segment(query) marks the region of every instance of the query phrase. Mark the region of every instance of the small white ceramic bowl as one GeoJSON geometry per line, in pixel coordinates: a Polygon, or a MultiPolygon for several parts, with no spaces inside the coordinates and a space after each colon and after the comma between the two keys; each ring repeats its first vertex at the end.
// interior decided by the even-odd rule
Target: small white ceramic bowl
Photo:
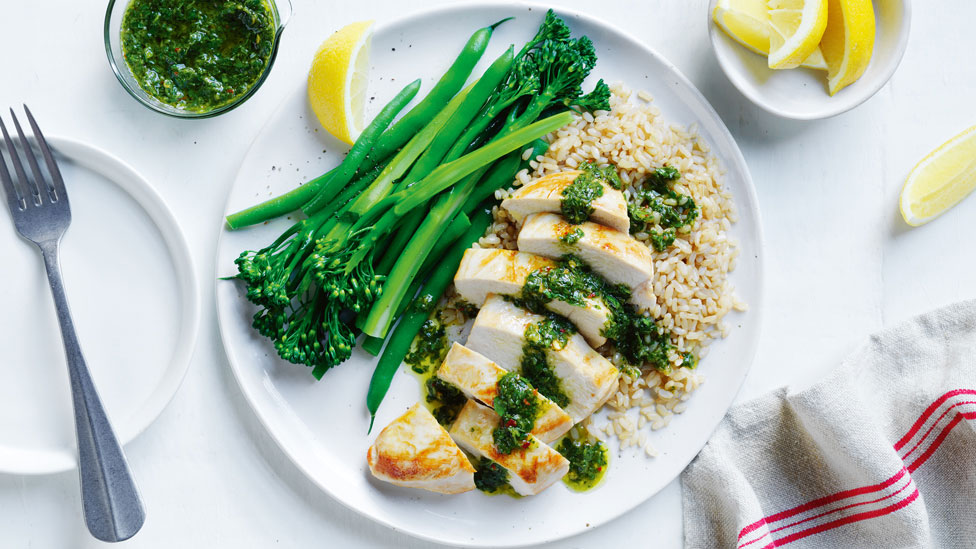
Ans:
{"type": "Polygon", "coordinates": [[[755,104],[769,112],[782,117],[801,120],[823,119],[848,111],[874,95],[890,78],[901,61],[908,42],[911,18],[910,0],[873,0],[876,22],[876,39],[871,61],[865,73],[856,81],[833,96],[828,96],[826,71],[801,68],[785,70],[768,69],[766,58],[750,51],[727,35],[712,21],[712,13],[717,0],[710,0],[707,15],[711,43],[719,64],[726,75],[736,88],[755,104]]]}

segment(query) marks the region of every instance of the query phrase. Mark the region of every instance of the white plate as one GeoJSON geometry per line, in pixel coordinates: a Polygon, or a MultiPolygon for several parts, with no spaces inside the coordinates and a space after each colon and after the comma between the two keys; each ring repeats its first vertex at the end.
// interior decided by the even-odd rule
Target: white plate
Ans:
{"type": "Polygon", "coordinates": [[[876,39],[871,61],[866,71],[858,80],[831,96],[827,92],[826,71],[802,68],[783,70],[769,70],[766,57],[751,52],[723,32],[712,20],[712,12],[718,0],[711,0],[706,14],[712,47],[723,71],[736,88],[751,101],[768,112],[787,118],[802,120],[822,119],[843,113],[859,105],[874,95],[890,79],[900,62],[907,46],[911,19],[911,0],[873,0],[876,22],[876,39]]]}
{"type": "MultiPolygon", "coordinates": [[[[243,298],[241,284],[218,280],[216,290],[219,322],[224,346],[243,393],[270,434],[310,480],[351,508],[399,531],[438,542],[474,546],[516,546],[561,538],[607,522],[644,501],[674,479],[702,447],[732,401],[750,365],[758,339],[761,303],[762,241],[755,195],[745,163],[731,136],[704,98],[672,65],[639,42],[590,17],[560,9],[576,35],[586,34],[594,40],[599,57],[595,76],[649,90],[666,116],[675,123],[696,123],[728,172],[726,180],[737,200],[742,220],[733,230],[744,250],[732,279],[751,308],[747,315],[731,315],[732,337],[715,345],[700,367],[709,379],[694,397],[687,412],[650,438],[663,455],[651,461],[635,450],[615,451],[605,483],[585,495],[571,492],[560,483],[536,497],[513,500],[505,496],[489,497],[479,492],[447,496],[400,488],[372,479],[365,464],[366,451],[375,435],[367,436],[366,392],[375,359],[360,352],[316,382],[308,369],[278,360],[271,345],[249,328],[253,309],[243,298]]],[[[374,97],[373,112],[402,85],[421,75],[428,90],[476,28],[510,16],[518,17],[498,29],[478,70],[484,68],[510,43],[522,44],[534,34],[546,8],[521,4],[489,4],[440,8],[379,25],[374,34],[369,97],[374,97]]],[[[304,83],[296,83],[296,89],[257,137],[242,164],[228,201],[228,213],[290,188],[336,164],[345,148],[327,136],[306,108],[304,83]]],[[[272,241],[290,221],[280,220],[238,232],[222,231],[218,247],[217,270],[219,275],[235,274],[233,260],[244,250],[263,247],[272,241]]],[[[419,386],[414,376],[399,373],[378,415],[377,425],[384,426],[420,398],[419,386]]]]}
{"type": "MultiPolygon", "coordinates": [[[[180,228],[159,195],[144,178],[119,159],[95,147],[69,139],[50,137],[68,192],[73,218],[61,245],[61,259],[65,286],[81,345],[107,413],[122,444],[134,439],[157,417],[178,389],[188,366],[199,325],[199,297],[190,256],[180,228]]],[[[0,286],[0,331],[3,335],[0,358],[5,373],[0,388],[0,472],[34,474],[61,472],[76,466],[76,444],[67,372],[55,311],[41,258],[35,246],[19,237],[5,210],[0,218],[0,257],[4,257],[3,282],[0,286]]]]}

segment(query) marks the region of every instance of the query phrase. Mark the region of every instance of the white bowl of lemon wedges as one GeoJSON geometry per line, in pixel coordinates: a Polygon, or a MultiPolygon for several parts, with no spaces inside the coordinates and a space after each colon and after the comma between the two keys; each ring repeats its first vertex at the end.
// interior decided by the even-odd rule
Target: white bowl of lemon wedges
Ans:
{"type": "Polygon", "coordinates": [[[747,98],[768,112],[791,119],[808,120],[825,118],[846,112],[874,95],[891,77],[901,60],[908,42],[911,14],[910,0],[753,0],[711,0],[708,15],[711,42],[719,63],[727,77],[747,98]]]}

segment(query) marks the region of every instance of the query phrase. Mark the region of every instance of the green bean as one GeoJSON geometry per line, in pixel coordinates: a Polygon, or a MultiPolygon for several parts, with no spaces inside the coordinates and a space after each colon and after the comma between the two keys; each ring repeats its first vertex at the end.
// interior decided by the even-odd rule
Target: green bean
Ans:
{"type": "Polygon", "coordinates": [[[411,302],[411,298],[415,295],[434,268],[440,264],[448,250],[471,226],[471,221],[467,213],[459,213],[448,226],[440,239],[438,239],[427,258],[420,268],[413,282],[406,293],[407,298],[401,301],[395,316],[400,317],[411,302]]]}
{"type": "Polygon", "coordinates": [[[514,150],[518,149],[535,140],[572,122],[574,115],[570,112],[563,112],[540,120],[499,137],[486,145],[451,162],[441,165],[428,176],[411,188],[399,191],[389,198],[395,203],[393,209],[397,215],[403,215],[449,187],[460,179],[514,150]]]}
{"type": "MultiPolygon", "coordinates": [[[[415,295],[429,272],[451,244],[470,227],[471,223],[467,215],[463,213],[458,215],[448,227],[443,236],[435,245],[427,259],[421,267],[414,281],[406,295],[411,296],[415,295]]],[[[376,274],[384,274],[388,272],[426,213],[418,207],[408,215],[416,218],[416,223],[411,225],[408,232],[406,227],[400,226],[396,236],[404,235],[398,248],[393,251],[393,241],[383,255],[384,260],[389,258],[389,261],[381,261],[375,269],[376,274]]],[[[382,348],[385,338],[375,337],[366,335],[360,348],[376,357],[382,348]]],[[[357,326],[361,327],[365,321],[369,311],[364,309],[357,318],[357,326]]],[[[399,317],[410,302],[409,300],[402,300],[395,316],[399,317]]]]}
{"type": "Polygon", "coordinates": [[[411,184],[422,179],[443,162],[454,160],[458,156],[450,157],[445,156],[471,121],[475,117],[491,95],[509,72],[514,61],[514,48],[510,47],[490,65],[471,90],[465,103],[458,109],[458,113],[454,116],[432,142],[430,147],[411,169],[404,179],[407,185],[411,184]]]}
{"type": "MultiPolygon", "coordinates": [[[[463,102],[467,92],[462,91],[449,101],[447,105],[421,130],[412,137],[397,153],[376,178],[371,182],[367,188],[354,199],[348,210],[354,217],[359,215],[371,204],[386,196],[390,191],[395,181],[400,178],[429,145],[439,130],[444,125],[463,102]]],[[[331,193],[325,188],[303,207],[303,211],[308,215],[313,215],[319,210],[329,205],[335,198],[335,193],[331,193]]]]}
{"type": "MultiPolygon", "coordinates": [[[[394,182],[400,179],[415,162],[428,148],[435,138],[445,126],[456,114],[465,101],[470,89],[468,88],[455,95],[432,120],[420,129],[395,156],[388,166],[376,179],[356,200],[350,208],[350,212],[358,216],[363,214],[371,206],[386,196],[391,192],[394,182]]],[[[306,212],[314,210],[310,206],[305,208],[306,212]]]]}
{"type": "Polygon", "coordinates": [[[330,216],[335,214],[351,203],[351,200],[370,184],[382,171],[386,167],[386,163],[381,163],[370,170],[362,176],[357,178],[344,189],[338,196],[333,198],[328,204],[316,213],[321,215],[330,216]]]}
{"type": "MultiPolygon", "coordinates": [[[[314,192],[316,196],[324,194],[333,199],[350,181],[377,139],[389,126],[397,115],[416,95],[420,88],[421,80],[417,79],[406,86],[384,107],[364,130],[336,170],[330,172],[332,175],[325,179],[318,178],[314,186],[309,182],[294,191],[295,195],[314,192]],[[298,192],[306,188],[311,190],[298,192]]],[[[270,201],[262,203],[237,213],[227,216],[227,223],[230,228],[234,229],[260,222],[295,210],[298,207],[291,207],[295,198],[287,198],[287,194],[270,201]]]]}
{"type": "Polygon", "coordinates": [[[425,208],[416,208],[405,216],[398,226],[398,229],[393,236],[387,253],[383,255],[375,269],[376,274],[385,275],[389,273],[399,256],[422,221],[426,214],[425,208]]]}
{"type": "Polygon", "coordinates": [[[378,157],[388,156],[410,139],[439,112],[450,99],[460,91],[486,49],[493,31],[503,21],[475,31],[453,63],[431,90],[426,97],[405,115],[388,130],[389,136],[384,135],[384,138],[375,144],[372,154],[378,157]]]}
{"type": "MultiPolygon", "coordinates": [[[[376,413],[390,386],[393,379],[421,326],[429,315],[429,311],[414,307],[407,310],[393,331],[372,375],[367,395],[367,408],[371,416],[369,431],[371,431],[376,413]]],[[[470,227],[451,247],[440,268],[433,272],[414,302],[428,302],[438,300],[453,279],[465,250],[480,238],[491,223],[492,217],[490,209],[485,208],[473,214],[470,227]]]]}
{"type": "MultiPolygon", "coordinates": [[[[404,145],[419,129],[433,119],[447,101],[458,93],[485,51],[493,30],[505,20],[475,31],[448,70],[431,90],[426,97],[376,139],[367,144],[371,147],[365,160],[363,172],[385,160],[404,145]]],[[[229,229],[237,229],[269,220],[299,209],[327,187],[337,188],[330,184],[341,169],[341,165],[287,193],[228,216],[227,221],[229,229]]],[[[356,143],[364,139],[362,134],[356,143]]]]}

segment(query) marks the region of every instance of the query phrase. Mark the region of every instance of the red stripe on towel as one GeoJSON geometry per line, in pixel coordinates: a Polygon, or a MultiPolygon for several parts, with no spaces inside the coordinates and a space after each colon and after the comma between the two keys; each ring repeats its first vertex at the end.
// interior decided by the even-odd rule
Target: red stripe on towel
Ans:
{"type": "Polygon", "coordinates": [[[895,512],[905,507],[917,499],[919,493],[916,488],[910,495],[896,503],[881,509],[859,513],[814,527],[792,534],[774,542],[774,547],[785,545],[797,540],[844,525],[890,514],[895,512]]]}
{"type": "Polygon", "coordinates": [[[909,472],[913,472],[928,460],[929,458],[942,443],[956,425],[960,423],[963,418],[972,419],[976,414],[967,414],[959,413],[946,426],[928,449],[908,467],[909,472]]]}
{"type": "Polygon", "coordinates": [[[855,503],[836,508],[825,512],[778,528],[771,531],[771,533],[777,532],[788,528],[838,512],[860,506],[874,504],[894,497],[910,487],[914,486],[912,482],[910,481],[894,492],[883,497],[868,501],[855,503]]]}
{"type": "MultiPolygon", "coordinates": [[[[907,468],[904,467],[889,479],[875,485],[842,491],[814,500],[785,511],[770,515],[743,528],[738,536],[739,540],[762,526],[788,518],[797,514],[847,498],[879,491],[891,485],[907,473],[913,472],[925,462],[939,447],[952,429],[963,419],[976,419],[976,412],[959,414],[948,424],[925,452],[907,468]]],[[[943,394],[926,408],[909,430],[894,446],[895,451],[900,451],[918,432],[939,407],[951,398],[960,395],[976,395],[976,390],[966,389],[957,389],[943,394]]],[[[879,511],[890,510],[880,514],[876,511],[865,512],[802,531],[807,533],[804,537],[835,527],[897,511],[915,500],[918,495],[917,488],[911,496],[894,505],[879,511]],[[855,517],[862,517],[855,520],[848,520],[855,517]],[[823,529],[816,530],[829,525],[834,525],[823,529]]],[[[960,405],[976,403],[976,401],[967,401],[954,404],[939,417],[920,440],[905,456],[906,457],[916,450],[927,438],[937,424],[950,410],[960,405]]],[[[744,547],[765,538],[768,533],[738,547],[744,547]]],[[[765,549],[776,546],[775,540],[760,549],[765,549]]],[[[784,538],[786,544],[791,541],[794,534],[784,538]]],[[[793,524],[798,524],[812,519],[806,519],[793,524]]],[[[772,530],[779,531],[789,526],[772,530]]],[[[817,517],[831,513],[827,512],[817,517]]],[[[859,505],[854,504],[847,507],[859,505]]]]}
{"type": "Polygon", "coordinates": [[[912,448],[902,456],[903,460],[912,454],[928,437],[942,419],[957,407],[970,404],[976,404],[976,401],[969,400],[971,401],[963,401],[954,403],[943,412],[932,424],[926,432],[912,448]]]}
{"type": "Polygon", "coordinates": [[[976,390],[962,389],[957,389],[943,394],[940,398],[935,401],[925,410],[912,427],[894,446],[896,451],[900,451],[903,446],[915,435],[932,413],[943,403],[950,398],[961,394],[972,395],[976,395],[976,390]]]}
{"type": "Polygon", "coordinates": [[[768,516],[746,527],[740,532],[739,539],[765,524],[778,521],[815,508],[840,500],[881,490],[893,484],[908,472],[904,467],[894,475],[881,483],[870,486],[862,487],[843,491],[814,500],[788,510],[768,516]]]}

